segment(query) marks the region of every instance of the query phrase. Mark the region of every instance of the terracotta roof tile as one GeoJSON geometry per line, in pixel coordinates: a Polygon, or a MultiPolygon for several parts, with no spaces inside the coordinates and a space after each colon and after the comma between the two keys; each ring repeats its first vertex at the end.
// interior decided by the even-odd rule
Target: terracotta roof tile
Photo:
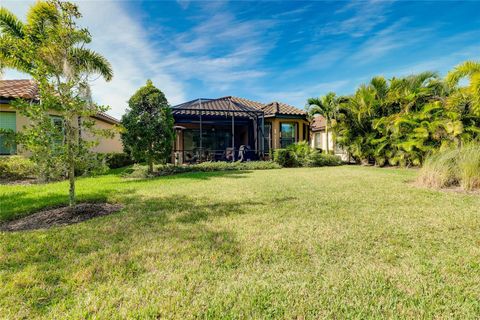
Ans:
{"type": "Polygon", "coordinates": [[[261,112],[261,104],[256,102],[241,98],[228,96],[216,99],[197,99],[178,105],[172,107],[173,113],[175,115],[199,115],[201,110],[201,115],[220,116],[226,116],[230,115],[232,111],[235,112],[235,116],[242,117],[247,117],[252,114],[261,112]]]}
{"type": "MultiPolygon", "coordinates": [[[[24,79],[19,80],[0,80],[0,98],[9,99],[17,99],[17,98],[38,100],[38,87],[34,80],[24,79]]],[[[102,120],[108,123],[117,124],[121,123],[117,119],[105,113],[99,113],[95,118],[102,120]]]]}
{"type": "Polygon", "coordinates": [[[306,116],[306,112],[290,105],[283,103],[275,101],[265,105],[262,109],[265,113],[265,116],[285,115],[306,116]]]}
{"type": "Polygon", "coordinates": [[[322,116],[318,115],[314,117],[311,126],[311,130],[314,131],[319,131],[325,129],[326,123],[326,119],[322,116]]]}
{"type": "Polygon", "coordinates": [[[0,98],[11,99],[21,98],[26,99],[37,99],[38,97],[37,93],[38,89],[36,84],[33,80],[24,79],[20,80],[0,80],[0,98]]]}
{"type": "Polygon", "coordinates": [[[261,111],[263,111],[266,117],[280,115],[285,115],[306,116],[306,112],[284,103],[276,102],[265,104],[247,99],[231,96],[228,96],[216,99],[197,99],[178,105],[172,107],[174,115],[199,115],[201,110],[203,115],[210,115],[225,116],[230,114],[229,111],[235,111],[237,116],[246,116],[250,113],[261,111]]]}

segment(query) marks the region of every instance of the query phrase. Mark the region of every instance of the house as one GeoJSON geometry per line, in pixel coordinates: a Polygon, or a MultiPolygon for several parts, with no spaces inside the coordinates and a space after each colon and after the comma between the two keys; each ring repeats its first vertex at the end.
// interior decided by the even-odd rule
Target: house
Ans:
{"type": "Polygon", "coordinates": [[[329,131],[327,140],[326,127],[326,120],[322,115],[317,115],[313,117],[311,125],[311,130],[310,143],[311,147],[326,152],[328,143],[328,150],[336,155],[340,156],[343,161],[349,161],[350,158],[347,152],[338,145],[335,142],[332,131],[329,131]]]}
{"type": "MultiPolygon", "coordinates": [[[[29,119],[21,114],[11,106],[11,101],[20,98],[34,102],[38,102],[37,86],[33,80],[0,80],[0,129],[7,130],[12,130],[19,133],[23,128],[29,124],[29,119]]],[[[117,152],[123,152],[123,147],[118,133],[112,138],[107,138],[103,137],[99,138],[99,144],[93,148],[94,152],[104,153],[117,152]]],[[[93,117],[95,121],[95,127],[101,129],[110,129],[119,124],[118,120],[104,113],[100,113],[93,117]]],[[[25,151],[11,143],[7,143],[5,135],[0,134],[0,155],[25,154],[25,151]]],[[[60,118],[55,115],[55,111],[51,113],[52,121],[59,121],[60,118]]],[[[85,135],[86,140],[92,139],[85,135]]]]}
{"type": "Polygon", "coordinates": [[[188,163],[202,161],[260,159],[268,158],[275,149],[285,147],[296,142],[309,139],[309,125],[306,112],[297,108],[281,102],[262,103],[238,97],[228,96],[215,99],[209,99],[201,98],[186,102],[172,107],[177,135],[174,147],[175,163],[188,163]]]}

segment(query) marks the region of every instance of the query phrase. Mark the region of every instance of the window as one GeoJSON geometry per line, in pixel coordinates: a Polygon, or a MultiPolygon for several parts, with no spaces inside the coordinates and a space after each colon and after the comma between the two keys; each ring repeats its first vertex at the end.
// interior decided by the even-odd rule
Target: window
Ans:
{"type": "Polygon", "coordinates": [[[315,148],[320,149],[322,149],[322,138],[321,133],[318,132],[314,134],[314,142],[315,148]]]}
{"type": "Polygon", "coordinates": [[[296,142],[296,123],[281,123],[280,128],[280,142],[281,148],[284,148],[296,142]]]}
{"type": "Polygon", "coordinates": [[[16,145],[12,135],[16,130],[16,112],[0,112],[0,154],[6,155],[15,154],[16,152],[16,145]]]}
{"type": "Polygon", "coordinates": [[[272,128],[271,123],[265,123],[264,126],[264,152],[269,154],[271,149],[271,144],[272,128]]]}

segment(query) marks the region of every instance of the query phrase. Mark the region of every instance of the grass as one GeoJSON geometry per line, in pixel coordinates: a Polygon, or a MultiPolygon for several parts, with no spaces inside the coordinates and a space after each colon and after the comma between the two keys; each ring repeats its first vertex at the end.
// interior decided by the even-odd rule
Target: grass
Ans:
{"type": "MultiPolygon", "coordinates": [[[[146,180],[124,180],[119,173],[79,180],[78,192],[83,200],[106,200],[125,204],[123,212],[74,225],[46,230],[0,234],[0,318],[60,318],[64,319],[109,318],[232,318],[306,318],[445,318],[476,319],[480,313],[480,196],[420,189],[407,182],[415,180],[416,170],[344,167],[310,168],[232,172],[191,173],[146,180]]],[[[11,219],[40,208],[67,202],[65,182],[44,186],[0,186],[1,220],[11,219]]]]}
{"type": "Polygon", "coordinates": [[[476,143],[471,143],[459,148],[452,148],[440,151],[427,157],[426,161],[420,171],[417,181],[422,185],[435,188],[445,188],[455,186],[459,186],[463,189],[469,191],[476,189],[480,189],[480,144],[476,143]]]}

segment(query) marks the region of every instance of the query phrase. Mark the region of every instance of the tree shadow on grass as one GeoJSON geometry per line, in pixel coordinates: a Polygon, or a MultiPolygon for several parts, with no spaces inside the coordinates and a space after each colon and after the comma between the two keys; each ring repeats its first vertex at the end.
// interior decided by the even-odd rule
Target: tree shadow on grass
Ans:
{"type": "Polygon", "coordinates": [[[222,171],[200,172],[201,171],[194,172],[178,173],[174,174],[148,178],[133,178],[125,177],[122,179],[122,183],[141,183],[153,181],[157,181],[162,179],[165,180],[209,180],[213,178],[226,177],[236,179],[246,178],[247,175],[253,172],[252,170],[225,170],[227,171],[222,171]]]}
{"type": "MultiPolygon", "coordinates": [[[[13,233],[0,237],[0,242],[4,244],[0,264],[5,283],[9,284],[5,297],[13,301],[20,298],[22,290],[16,283],[27,272],[34,286],[43,287],[42,291],[21,298],[26,301],[23,307],[33,314],[46,313],[57,304],[62,305],[65,301],[73,298],[95,287],[128,282],[134,286],[139,278],[150,273],[149,265],[163,266],[162,261],[169,260],[169,265],[187,265],[184,269],[177,272],[192,273],[208,269],[207,274],[219,269],[234,269],[242,264],[242,245],[236,238],[236,230],[215,223],[211,224],[205,222],[257,212],[271,205],[271,201],[241,200],[200,199],[189,196],[148,197],[144,198],[135,195],[135,190],[123,190],[127,195],[121,200],[126,206],[121,212],[72,225],[44,230],[13,233]]],[[[271,199],[277,203],[292,200],[290,196],[271,199]]],[[[163,272],[173,272],[170,268],[163,272]]]]}

